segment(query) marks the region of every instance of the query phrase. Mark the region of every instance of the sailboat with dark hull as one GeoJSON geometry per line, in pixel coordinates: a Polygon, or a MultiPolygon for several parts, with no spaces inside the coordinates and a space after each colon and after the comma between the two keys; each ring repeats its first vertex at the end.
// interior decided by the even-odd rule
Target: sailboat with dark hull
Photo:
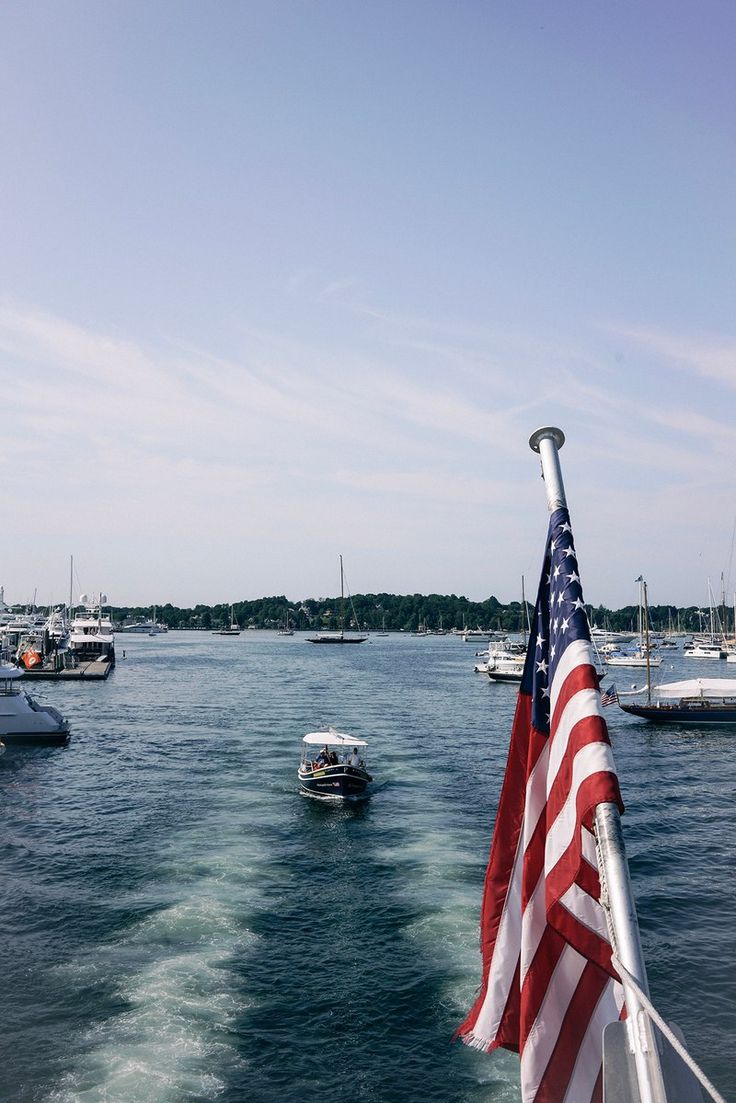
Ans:
{"type": "MultiPolygon", "coordinates": [[[[652,686],[650,663],[647,664],[647,679],[645,691],[646,701],[621,703],[618,699],[619,707],[628,714],[657,724],[674,724],[679,726],[708,727],[716,725],[736,726],[736,678],[695,678],[652,686]]],[[[647,609],[646,584],[641,577],[644,608],[647,609]]],[[[648,623],[645,627],[646,635],[646,655],[649,659],[648,623]]],[[[626,692],[625,697],[637,695],[626,692]]]]}
{"type": "Polygon", "coordinates": [[[340,554],[340,579],[341,587],[340,610],[340,627],[338,632],[320,632],[315,636],[307,638],[307,642],[315,644],[355,644],[365,642],[368,637],[357,632],[345,632],[345,603],[343,558],[340,554]]]}

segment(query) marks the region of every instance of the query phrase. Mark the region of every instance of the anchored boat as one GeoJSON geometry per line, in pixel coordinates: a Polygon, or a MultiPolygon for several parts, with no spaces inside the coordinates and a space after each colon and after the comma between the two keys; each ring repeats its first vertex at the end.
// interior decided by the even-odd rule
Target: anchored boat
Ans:
{"type": "Polygon", "coordinates": [[[314,644],[336,644],[336,645],[361,643],[366,641],[367,636],[353,632],[346,635],[345,630],[345,595],[343,557],[339,555],[340,567],[341,596],[340,601],[340,627],[339,632],[329,632],[325,633],[319,632],[315,637],[307,637],[307,642],[314,644]]]}
{"type": "Polygon", "coordinates": [[[695,678],[646,688],[647,700],[640,703],[626,703],[618,702],[621,709],[630,714],[658,724],[672,724],[697,726],[736,725],[736,679],[721,679],[695,678]]]}
{"type": "Polygon", "coordinates": [[[366,767],[366,742],[330,727],[304,735],[301,761],[298,770],[298,780],[303,793],[313,797],[336,800],[357,800],[368,796],[368,785],[373,780],[366,767]]]}

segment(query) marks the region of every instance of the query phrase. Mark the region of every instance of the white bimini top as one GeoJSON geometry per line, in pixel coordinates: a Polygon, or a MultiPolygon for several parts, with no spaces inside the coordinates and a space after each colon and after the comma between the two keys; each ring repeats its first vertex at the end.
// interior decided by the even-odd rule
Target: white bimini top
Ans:
{"type": "Polygon", "coordinates": [[[698,698],[736,698],[736,679],[698,678],[663,684],[652,688],[652,693],[663,699],[698,698]]]}
{"type": "Polygon", "coordinates": [[[366,742],[344,733],[341,733],[331,728],[326,730],[308,733],[303,739],[304,744],[334,746],[345,747],[349,746],[356,747],[367,747],[366,742]]]}

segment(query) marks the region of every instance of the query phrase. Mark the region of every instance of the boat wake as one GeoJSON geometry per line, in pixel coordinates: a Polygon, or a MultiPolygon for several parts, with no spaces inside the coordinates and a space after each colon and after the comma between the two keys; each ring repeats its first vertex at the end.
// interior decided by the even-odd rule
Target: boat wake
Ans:
{"type": "MultiPolygon", "coordinates": [[[[83,958],[66,967],[70,987],[78,988],[89,980],[107,985],[114,994],[111,1014],[87,1031],[72,1047],[80,1054],[75,1068],[64,1076],[47,1103],[172,1103],[183,1099],[212,1100],[220,1097],[229,1079],[240,1074],[243,1062],[237,1051],[237,1021],[249,1007],[232,969],[233,960],[247,952],[258,939],[243,921],[255,902],[249,887],[260,880],[260,857],[251,849],[243,861],[241,837],[239,853],[223,851],[207,861],[207,873],[184,898],[146,917],[121,939],[95,949],[94,960],[83,958]]],[[[202,859],[194,857],[178,869],[178,877],[195,876],[202,871],[202,859]]]]}

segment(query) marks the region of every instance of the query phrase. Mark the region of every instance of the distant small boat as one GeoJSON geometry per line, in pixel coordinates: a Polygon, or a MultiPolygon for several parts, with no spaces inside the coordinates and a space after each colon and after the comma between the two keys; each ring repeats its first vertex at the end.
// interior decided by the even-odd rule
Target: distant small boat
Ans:
{"type": "Polygon", "coordinates": [[[239,624],[234,620],[233,607],[231,604],[230,611],[230,622],[229,626],[224,626],[218,630],[214,630],[212,634],[225,635],[240,635],[241,631],[239,624]]]}
{"type": "Polygon", "coordinates": [[[285,624],[284,628],[279,630],[277,634],[281,636],[294,636],[294,633],[293,629],[291,629],[289,621],[289,610],[287,609],[286,613],[286,617],[285,624]]]}
{"type": "Polygon", "coordinates": [[[344,572],[342,555],[339,555],[341,588],[340,611],[340,628],[338,632],[319,632],[315,637],[307,637],[307,642],[314,644],[358,644],[366,641],[367,636],[356,633],[345,633],[344,626],[345,619],[344,572]]]}
{"type": "Polygon", "coordinates": [[[358,800],[368,796],[368,785],[373,779],[366,769],[366,742],[329,727],[322,730],[311,732],[303,737],[302,757],[297,774],[302,793],[317,798],[331,800],[358,800]]]}
{"type": "Polygon", "coordinates": [[[495,646],[489,645],[487,671],[489,679],[496,682],[521,683],[526,660],[527,640],[530,632],[529,611],[525,595],[525,584],[523,574],[521,580],[521,626],[522,642],[516,642],[505,639],[495,646]]]}
{"type": "Polygon", "coordinates": [[[634,668],[644,668],[648,667],[656,668],[661,665],[662,659],[651,655],[641,649],[637,648],[630,651],[621,650],[605,654],[603,662],[609,666],[614,666],[634,668]]]}

